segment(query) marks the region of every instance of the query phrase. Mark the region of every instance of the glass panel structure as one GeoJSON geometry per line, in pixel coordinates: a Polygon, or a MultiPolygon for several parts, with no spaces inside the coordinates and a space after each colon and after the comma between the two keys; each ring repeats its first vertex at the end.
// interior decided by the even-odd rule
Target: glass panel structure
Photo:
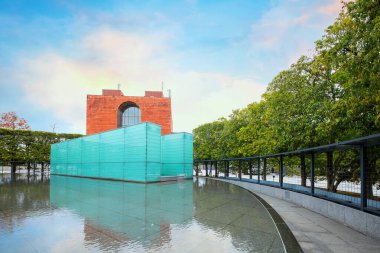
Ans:
{"type": "Polygon", "coordinates": [[[160,181],[161,163],[161,128],[159,125],[147,123],[130,126],[79,138],[59,143],[52,145],[51,152],[51,173],[55,174],[97,178],[113,179],[129,181],[147,182],[160,181]]]}
{"type": "Polygon", "coordinates": [[[131,106],[124,110],[124,111],[122,114],[122,126],[130,126],[135,125],[141,123],[141,113],[139,108],[134,106],[131,106]]]}
{"type": "Polygon", "coordinates": [[[162,136],[162,172],[161,172],[163,176],[183,176],[186,178],[192,178],[193,162],[193,138],[192,134],[186,133],[176,133],[162,136]]]}
{"type": "Polygon", "coordinates": [[[160,181],[162,176],[184,176],[192,179],[193,150],[193,139],[191,134],[183,133],[161,136],[161,126],[148,122],[132,126],[120,128],[59,143],[51,145],[51,173],[54,174],[96,178],[113,179],[129,181],[146,182],[153,182],[160,181]],[[162,165],[166,167],[162,171],[162,165]]]}

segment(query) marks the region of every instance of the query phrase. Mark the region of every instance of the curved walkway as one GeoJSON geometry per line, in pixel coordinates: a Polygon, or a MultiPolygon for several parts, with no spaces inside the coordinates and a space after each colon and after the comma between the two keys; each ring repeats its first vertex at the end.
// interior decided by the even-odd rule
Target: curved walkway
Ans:
{"type": "Polygon", "coordinates": [[[253,191],[248,187],[253,183],[221,179],[211,178],[211,179],[224,181],[241,187],[257,195],[266,201],[284,220],[298,241],[304,252],[334,252],[354,253],[361,252],[365,253],[372,252],[380,252],[380,241],[365,235],[344,225],[324,216],[292,203],[253,191]]]}

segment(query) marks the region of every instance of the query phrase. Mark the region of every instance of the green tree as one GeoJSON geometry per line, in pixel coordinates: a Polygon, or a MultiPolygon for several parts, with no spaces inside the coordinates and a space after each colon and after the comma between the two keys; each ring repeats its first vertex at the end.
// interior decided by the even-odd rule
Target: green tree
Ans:
{"type": "Polygon", "coordinates": [[[222,158],[218,155],[220,154],[221,146],[219,143],[221,140],[221,133],[227,120],[224,117],[214,122],[205,124],[204,124],[193,130],[194,138],[194,155],[195,159],[215,159],[222,158]]]}
{"type": "MultiPolygon", "coordinates": [[[[233,112],[228,119],[203,125],[194,130],[196,158],[216,158],[250,156],[294,150],[321,145],[378,133],[380,128],[380,0],[359,0],[342,4],[343,8],[335,23],[328,27],[321,40],[317,41],[314,57],[302,57],[288,69],[281,72],[272,80],[259,103],[252,103],[248,107],[233,112]]],[[[319,155],[317,161],[319,168],[315,169],[318,177],[327,179],[329,190],[335,192],[341,181],[358,181],[359,165],[357,161],[357,151],[337,152],[330,151],[323,155],[319,155]]],[[[369,173],[371,178],[367,189],[371,197],[372,185],[380,181],[380,169],[377,162],[378,150],[374,149],[369,156],[369,173]]],[[[302,155],[299,160],[290,157],[285,162],[293,173],[297,173],[297,166],[292,163],[299,163],[302,185],[306,185],[306,158],[302,155]]]]}
{"type": "Polygon", "coordinates": [[[376,0],[357,0],[359,1],[346,3],[336,22],[327,29],[325,34],[321,40],[317,41],[316,46],[317,53],[316,60],[321,68],[325,69],[325,73],[329,76],[331,89],[340,90],[340,95],[335,103],[329,106],[329,117],[330,121],[326,122],[320,126],[321,132],[323,128],[327,135],[333,133],[335,129],[345,129],[345,131],[337,131],[333,134],[339,139],[347,139],[371,134],[379,130],[380,125],[378,121],[380,113],[378,105],[378,99],[380,88],[380,59],[379,55],[380,49],[380,1],[376,0]]]}
{"type": "Polygon", "coordinates": [[[25,163],[34,161],[41,162],[45,163],[50,161],[50,148],[51,144],[69,139],[77,138],[83,135],[77,134],[60,134],[47,132],[24,130],[14,130],[10,129],[0,128],[0,162],[16,162],[25,163]]]}

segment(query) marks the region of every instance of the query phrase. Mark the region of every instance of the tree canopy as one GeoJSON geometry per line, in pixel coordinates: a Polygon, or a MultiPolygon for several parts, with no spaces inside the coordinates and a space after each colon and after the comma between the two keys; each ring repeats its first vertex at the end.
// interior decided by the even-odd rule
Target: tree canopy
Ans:
{"type": "MultiPolygon", "coordinates": [[[[357,1],[344,3],[340,13],[334,24],[327,28],[322,38],[315,43],[315,52],[313,56],[302,56],[287,69],[277,74],[269,84],[259,103],[255,102],[242,109],[233,112],[228,119],[223,118],[200,126],[194,129],[194,159],[220,159],[224,158],[257,156],[318,146],[378,133],[380,129],[380,0],[357,0],[357,1]]],[[[340,181],[357,181],[360,173],[357,149],[343,152],[328,152],[317,157],[316,175],[322,179],[327,178],[327,190],[336,191],[340,181]]],[[[372,185],[376,182],[380,186],[380,167],[377,161],[380,153],[379,147],[369,151],[368,172],[371,176],[368,193],[372,193],[372,185]]],[[[305,156],[301,156],[300,164],[293,165],[299,160],[288,157],[285,161],[288,170],[301,176],[304,186],[306,181],[305,170],[305,156]]],[[[275,160],[270,166],[276,167],[275,160]]]]}
{"type": "Polygon", "coordinates": [[[327,28],[322,38],[315,43],[315,53],[312,57],[302,56],[288,69],[280,72],[269,84],[260,102],[250,104],[245,108],[233,112],[228,119],[223,118],[213,122],[202,125],[194,129],[195,159],[213,159],[242,156],[262,155],[270,153],[286,151],[327,144],[368,135],[379,132],[380,128],[380,8],[380,0],[357,0],[359,1],[345,3],[335,23],[327,28]]]}
{"type": "Polygon", "coordinates": [[[0,128],[0,162],[18,162],[23,163],[35,161],[38,162],[50,162],[50,146],[55,143],[69,139],[76,138],[83,135],[77,134],[59,134],[55,133],[47,132],[24,130],[16,130],[10,129],[0,128]]]}

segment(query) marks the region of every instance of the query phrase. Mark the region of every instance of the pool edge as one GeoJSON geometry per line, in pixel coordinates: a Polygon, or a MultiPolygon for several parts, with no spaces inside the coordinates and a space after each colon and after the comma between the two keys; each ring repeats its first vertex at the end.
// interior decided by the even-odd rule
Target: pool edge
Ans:
{"type": "Polygon", "coordinates": [[[286,252],[304,252],[302,248],[291,230],[283,219],[274,208],[270,205],[262,198],[252,191],[241,186],[233,183],[226,180],[216,178],[204,177],[201,176],[200,178],[205,178],[232,184],[245,190],[251,194],[265,207],[273,221],[278,231],[284,246],[286,252]]]}

